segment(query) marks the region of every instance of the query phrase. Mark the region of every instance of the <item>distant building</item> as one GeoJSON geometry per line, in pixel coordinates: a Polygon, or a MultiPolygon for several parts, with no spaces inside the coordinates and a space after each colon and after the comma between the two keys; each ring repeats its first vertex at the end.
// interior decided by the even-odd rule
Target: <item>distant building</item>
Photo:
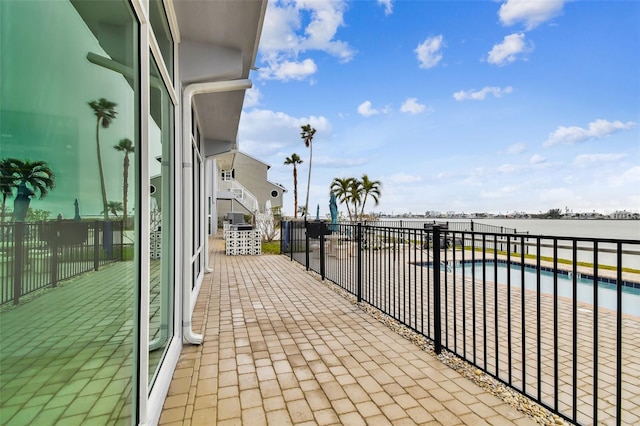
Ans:
{"type": "Polygon", "coordinates": [[[281,208],[283,204],[283,195],[287,190],[282,185],[268,181],[268,171],[271,166],[263,161],[244,153],[237,151],[232,151],[215,156],[214,160],[217,171],[216,177],[218,190],[216,194],[217,216],[219,221],[225,219],[228,212],[234,212],[252,215],[259,211],[264,211],[268,200],[272,208],[281,208]]]}
{"type": "Polygon", "coordinates": [[[613,213],[609,216],[613,219],[633,219],[638,217],[638,214],[624,210],[625,211],[616,211],[613,213]]]}

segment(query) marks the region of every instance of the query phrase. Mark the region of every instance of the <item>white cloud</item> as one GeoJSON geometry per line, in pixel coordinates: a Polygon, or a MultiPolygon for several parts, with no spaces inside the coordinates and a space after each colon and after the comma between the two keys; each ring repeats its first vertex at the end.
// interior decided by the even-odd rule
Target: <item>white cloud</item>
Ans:
{"type": "Polygon", "coordinates": [[[372,108],[372,103],[367,100],[358,106],[357,110],[360,115],[367,117],[374,115],[383,114],[387,114],[390,112],[390,108],[388,106],[378,109],[372,108]]]}
{"type": "Polygon", "coordinates": [[[238,139],[241,150],[257,157],[271,155],[276,151],[293,147],[303,147],[300,136],[300,126],[308,123],[317,130],[314,140],[322,138],[331,133],[331,125],[328,119],[322,116],[296,117],[280,112],[261,109],[242,112],[240,122],[238,139]]]}
{"type": "Polygon", "coordinates": [[[529,163],[533,165],[540,164],[546,162],[546,158],[538,154],[534,154],[529,160],[529,163]]]}
{"type": "Polygon", "coordinates": [[[261,93],[258,88],[254,87],[251,88],[245,91],[245,97],[243,107],[246,108],[252,107],[256,106],[260,104],[261,93]]]}
{"type": "Polygon", "coordinates": [[[518,54],[530,51],[532,48],[525,45],[525,33],[515,33],[504,37],[502,43],[494,45],[488,56],[487,61],[492,64],[500,66],[514,62],[517,58],[518,54]]]}
{"type": "Polygon", "coordinates": [[[510,145],[507,149],[507,154],[518,154],[524,152],[526,149],[526,144],[524,143],[518,143],[510,145]]]}
{"type": "Polygon", "coordinates": [[[343,1],[322,2],[318,1],[301,1],[295,2],[284,0],[268,2],[260,44],[260,55],[261,67],[259,73],[260,78],[284,80],[303,79],[316,72],[317,67],[311,59],[300,59],[301,55],[310,50],[316,50],[324,52],[336,57],[342,62],[349,62],[356,52],[346,42],[335,39],[339,27],[344,25],[343,16],[347,4],[343,1]]]}
{"type": "Polygon", "coordinates": [[[542,145],[545,147],[561,144],[573,144],[591,139],[599,139],[603,137],[614,133],[621,130],[626,130],[634,127],[638,124],[634,122],[624,123],[620,121],[611,122],[603,119],[597,119],[589,124],[587,129],[574,126],[567,127],[559,125],[558,129],[551,133],[548,138],[542,145]]]}
{"type": "Polygon", "coordinates": [[[393,4],[392,0],[377,0],[378,4],[384,7],[385,11],[385,15],[389,15],[393,13],[393,4]]]}
{"type": "Polygon", "coordinates": [[[512,87],[508,86],[504,88],[496,87],[488,87],[488,86],[478,91],[466,91],[462,90],[454,93],[453,96],[457,101],[470,100],[484,100],[488,94],[492,94],[493,96],[497,98],[501,97],[505,94],[512,93],[513,89],[512,87]]]}
{"type": "Polygon", "coordinates": [[[516,172],[521,169],[520,167],[515,165],[509,164],[504,164],[500,166],[495,170],[500,173],[508,174],[516,172]]]}
{"type": "Polygon", "coordinates": [[[357,110],[359,114],[366,117],[379,114],[380,112],[377,110],[372,108],[371,105],[372,105],[370,101],[366,101],[364,102],[358,106],[357,110]]]}
{"type": "MultiPolygon", "coordinates": [[[[614,186],[635,185],[640,182],[640,166],[635,166],[617,175],[613,176],[609,178],[609,183],[614,186]]],[[[637,186],[635,186],[635,187],[637,191],[637,186]]],[[[635,204],[636,206],[639,204],[635,204]]]]}
{"type": "Polygon", "coordinates": [[[367,164],[369,160],[365,158],[348,158],[321,156],[314,156],[313,161],[313,167],[334,168],[346,168],[360,166],[367,164]]]}
{"type": "Polygon", "coordinates": [[[275,63],[271,66],[264,69],[260,69],[260,74],[261,78],[270,79],[274,79],[286,81],[291,80],[302,80],[313,74],[317,71],[317,67],[314,61],[310,59],[306,59],[301,62],[283,61],[284,62],[275,63]]]}
{"type": "Polygon", "coordinates": [[[570,190],[566,188],[549,188],[547,189],[541,189],[539,195],[540,200],[548,202],[554,202],[561,203],[561,205],[566,205],[567,200],[574,198],[574,193],[570,190]]]}
{"type": "Polygon", "coordinates": [[[484,167],[476,167],[467,172],[467,176],[463,178],[462,182],[465,183],[477,184],[481,184],[484,179],[491,173],[491,170],[484,167]]]}
{"type": "Polygon", "coordinates": [[[424,179],[419,175],[410,175],[406,173],[398,173],[392,175],[387,178],[390,183],[394,184],[398,184],[415,183],[420,182],[424,179]]]}
{"type": "Polygon", "coordinates": [[[581,178],[574,175],[567,175],[562,178],[562,180],[563,182],[570,185],[574,185],[581,182],[581,178]]]}
{"type": "Polygon", "coordinates": [[[520,189],[516,186],[505,186],[493,191],[489,191],[485,190],[481,191],[480,196],[481,198],[490,199],[497,199],[506,197],[510,197],[520,189]]]}
{"type": "Polygon", "coordinates": [[[498,15],[502,24],[506,26],[511,26],[518,22],[523,22],[527,30],[529,30],[554,17],[562,13],[563,6],[565,2],[564,0],[539,0],[535,1],[527,0],[507,0],[500,8],[498,15]]]}
{"type": "Polygon", "coordinates": [[[417,102],[417,98],[407,98],[401,107],[399,111],[413,114],[417,114],[422,112],[426,110],[426,106],[417,102]]]}
{"type": "Polygon", "coordinates": [[[627,157],[627,154],[621,153],[611,153],[607,154],[582,154],[577,156],[574,161],[574,165],[580,167],[584,167],[589,166],[595,164],[600,164],[608,162],[614,162],[618,161],[627,157]]]}
{"type": "Polygon", "coordinates": [[[419,63],[419,68],[426,69],[434,67],[439,63],[442,58],[441,48],[444,47],[443,36],[439,35],[433,37],[429,37],[422,42],[418,46],[414,51],[417,55],[419,63]]]}

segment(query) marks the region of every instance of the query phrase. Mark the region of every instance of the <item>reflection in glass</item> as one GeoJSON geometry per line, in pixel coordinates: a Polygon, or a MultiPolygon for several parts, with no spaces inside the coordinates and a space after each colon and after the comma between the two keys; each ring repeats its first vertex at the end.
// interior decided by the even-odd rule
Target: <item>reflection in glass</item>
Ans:
{"type": "Polygon", "coordinates": [[[149,19],[165,65],[170,77],[173,78],[173,40],[163,2],[162,0],[149,0],[149,19]]]}
{"type": "Polygon", "coordinates": [[[150,58],[150,109],[149,130],[150,140],[149,149],[150,157],[148,161],[150,173],[151,185],[154,190],[150,200],[151,227],[150,242],[149,329],[149,382],[153,383],[154,378],[173,333],[173,301],[174,279],[173,271],[174,249],[173,231],[174,227],[174,219],[173,130],[173,104],[163,83],[156,62],[150,58]]]}
{"type": "MultiPolygon", "coordinates": [[[[124,153],[115,147],[125,138],[138,146],[138,25],[126,1],[94,2],[0,2],[0,8],[0,157],[6,198],[0,228],[0,424],[125,424],[133,422],[134,339],[137,268],[134,257],[137,247],[134,230],[137,187],[134,179],[128,179],[128,190],[124,192],[124,153]],[[21,186],[16,176],[37,162],[51,170],[52,185],[30,181],[21,186]]],[[[136,162],[129,164],[128,176],[139,174],[136,162]]]]}

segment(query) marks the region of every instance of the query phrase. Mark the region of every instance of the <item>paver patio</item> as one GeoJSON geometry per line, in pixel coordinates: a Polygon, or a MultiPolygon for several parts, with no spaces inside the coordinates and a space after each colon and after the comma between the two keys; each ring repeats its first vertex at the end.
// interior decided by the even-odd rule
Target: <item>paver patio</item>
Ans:
{"type": "Polygon", "coordinates": [[[111,424],[126,422],[131,413],[130,394],[132,371],[132,325],[133,293],[130,282],[122,278],[132,274],[134,262],[118,262],[70,280],[52,291],[45,293],[2,314],[1,320],[0,367],[0,425],[111,424]]]}
{"type": "MultiPolygon", "coordinates": [[[[131,383],[133,364],[133,338],[132,321],[134,302],[132,280],[125,279],[134,275],[134,262],[116,262],[61,283],[55,290],[48,289],[15,307],[5,306],[0,318],[0,424],[20,426],[27,425],[84,424],[128,424],[131,413],[131,383]]],[[[151,261],[150,335],[152,339],[159,334],[159,261],[151,261]]],[[[155,370],[163,351],[151,351],[150,356],[150,368],[155,370]]]]}
{"type": "Polygon", "coordinates": [[[206,275],[194,313],[194,329],[204,334],[204,344],[184,347],[159,422],[164,425],[234,424],[257,425],[316,424],[325,425],[444,424],[448,425],[507,424],[536,424],[532,420],[443,364],[351,303],[283,256],[224,256],[222,240],[214,239],[212,265],[214,272],[206,275]]]}
{"type": "MultiPolygon", "coordinates": [[[[457,276],[452,270],[440,273],[443,286],[443,344],[492,374],[552,406],[557,392],[557,410],[585,425],[601,424],[615,425],[618,414],[623,425],[640,423],[639,387],[640,363],[636,354],[640,352],[640,317],[623,313],[620,339],[617,334],[617,312],[602,308],[597,311],[597,346],[594,337],[596,330],[593,305],[580,301],[575,306],[576,322],[573,326],[573,299],[558,296],[554,315],[554,298],[549,294],[528,289],[523,292],[518,285],[493,284],[493,269],[488,268],[485,287],[480,273],[476,273],[475,286],[469,272],[465,278],[458,270],[457,276]],[[622,374],[618,375],[616,369],[616,347],[619,340],[621,344],[622,374]],[[618,379],[621,383],[621,412],[617,412],[616,400],[618,379]],[[598,404],[594,408],[594,396],[598,404]]],[[[434,336],[434,322],[430,319],[434,311],[433,287],[429,283],[428,271],[421,265],[429,259],[429,253],[412,245],[403,245],[393,253],[388,250],[363,250],[362,299],[381,307],[413,328],[434,336]]],[[[356,252],[351,251],[348,256],[328,256],[325,263],[327,274],[352,291],[357,288],[357,270],[356,252]]],[[[319,257],[310,256],[310,268],[320,270],[319,257]]],[[[638,274],[622,273],[631,281],[638,281],[638,274]]],[[[293,255],[304,262],[304,251],[293,255]]],[[[446,258],[453,259],[452,251],[448,249],[446,258]]],[[[615,278],[615,271],[605,271],[615,278]]],[[[466,260],[472,256],[467,250],[466,260]]],[[[458,262],[462,255],[457,251],[458,262]]]]}

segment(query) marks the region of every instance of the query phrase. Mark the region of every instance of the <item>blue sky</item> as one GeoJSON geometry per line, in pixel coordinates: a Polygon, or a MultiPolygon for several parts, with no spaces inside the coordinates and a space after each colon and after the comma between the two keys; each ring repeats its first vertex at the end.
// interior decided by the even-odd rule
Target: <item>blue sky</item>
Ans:
{"type": "Polygon", "coordinates": [[[383,183],[379,206],[368,202],[366,210],[398,214],[440,211],[507,213],[517,211],[536,212],[565,207],[577,212],[628,210],[640,211],[640,1],[563,1],[559,0],[457,1],[289,1],[269,1],[257,61],[258,70],[252,72],[253,88],[247,92],[238,137],[240,150],[271,164],[269,179],[288,188],[284,203],[284,214],[293,215],[293,168],[282,163],[295,152],[305,161],[298,168],[298,202],[303,205],[306,194],[309,152],[300,137],[300,125],[309,123],[318,130],[314,138],[310,201],[312,215],[319,203],[322,215],[328,212],[329,186],[334,177],[359,177],[364,174],[383,183]]]}

